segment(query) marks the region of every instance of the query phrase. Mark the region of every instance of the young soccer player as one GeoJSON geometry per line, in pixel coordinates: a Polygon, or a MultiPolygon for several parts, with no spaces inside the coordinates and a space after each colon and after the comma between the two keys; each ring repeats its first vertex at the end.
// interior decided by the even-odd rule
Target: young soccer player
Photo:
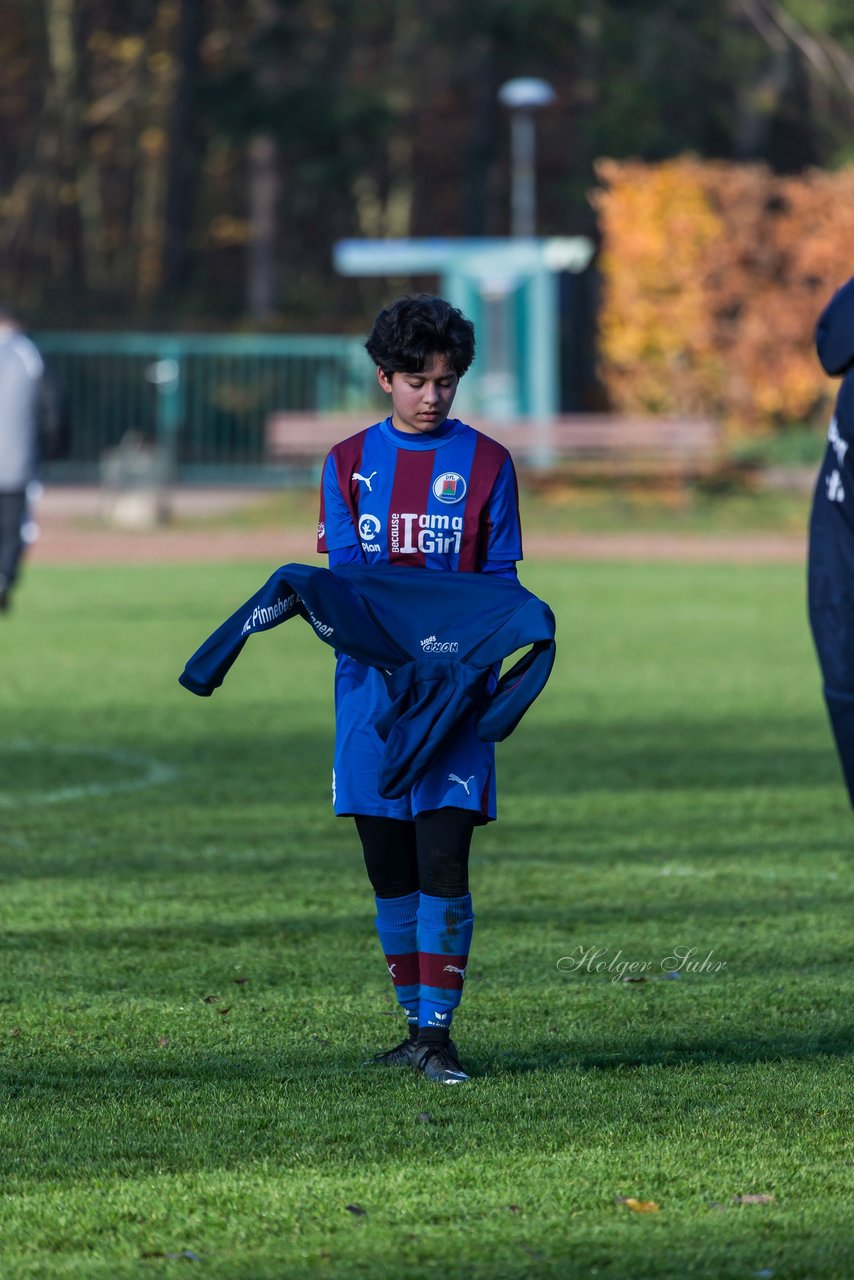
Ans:
{"type": "MultiPolygon", "coordinates": [[[[439,297],[402,298],[378,314],[366,346],[383,391],[390,397],[390,416],[333,447],[324,465],[317,550],[328,554],[330,567],[349,563],[386,564],[514,576],[522,553],[516,478],[510,455],[503,446],[449,415],[458,385],[475,356],[474,328],[461,312],[439,297]]],[[[336,736],[332,794],[336,814],[354,817],[376,903],[376,925],[387,966],[410,1030],[407,1040],[370,1060],[381,1065],[414,1067],[432,1081],[451,1085],[468,1080],[449,1032],[462,995],[474,918],[468,878],[469,851],[474,827],[496,818],[494,746],[480,741],[472,721],[404,797],[392,801],[378,794],[377,775],[384,745],[373,725],[390,703],[381,673],[339,653],[335,681],[336,736]]],[[[426,655],[437,637],[427,636],[422,643],[426,655]]]]}

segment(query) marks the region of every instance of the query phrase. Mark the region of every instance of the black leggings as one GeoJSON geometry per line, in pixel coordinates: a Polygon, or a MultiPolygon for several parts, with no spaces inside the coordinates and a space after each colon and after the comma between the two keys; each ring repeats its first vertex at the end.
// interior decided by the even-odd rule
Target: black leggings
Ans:
{"type": "Polygon", "coordinates": [[[367,873],[376,895],[381,898],[403,896],[419,890],[436,897],[459,897],[468,893],[468,862],[471,839],[478,815],[460,808],[444,808],[420,813],[412,822],[360,814],[354,817],[362,845],[367,873]]]}
{"type": "Polygon", "coordinates": [[[26,496],[24,491],[0,493],[0,590],[11,587],[15,583],[24,546],[21,536],[21,527],[26,511],[26,496]]]}

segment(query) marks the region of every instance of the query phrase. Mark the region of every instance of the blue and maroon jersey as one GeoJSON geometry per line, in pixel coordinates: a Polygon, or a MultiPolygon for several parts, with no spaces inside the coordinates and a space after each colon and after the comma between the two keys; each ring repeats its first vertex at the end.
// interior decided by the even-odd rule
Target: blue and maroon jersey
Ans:
{"type": "Polygon", "coordinates": [[[324,462],[317,548],[320,554],[360,547],[364,561],[468,572],[480,571],[489,562],[513,562],[522,558],[517,482],[512,460],[504,446],[456,419],[449,419],[429,434],[417,435],[397,431],[388,418],[335,445],[324,462]]]}

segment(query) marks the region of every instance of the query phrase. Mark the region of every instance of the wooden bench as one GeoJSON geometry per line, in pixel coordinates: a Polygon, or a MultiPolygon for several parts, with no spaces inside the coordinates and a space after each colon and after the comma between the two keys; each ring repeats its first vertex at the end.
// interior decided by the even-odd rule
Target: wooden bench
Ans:
{"type": "MultiPolygon", "coordinates": [[[[544,424],[519,419],[507,423],[471,419],[471,424],[508,447],[522,476],[543,483],[551,477],[588,483],[619,480],[685,484],[715,474],[724,463],[723,437],[719,425],[706,418],[627,417],[603,414],[562,416],[544,424]]],[[[360,430],[367,420],[365,414],[307,414],[277,413],[267,418],[266,455],[268,462],[306,467],[318,465],[333,444],[360,430]]]]}
{"type": "Polygon", "coordinates": [[[550,423],[516,422],[505,425],[492,423],[491,434],[509,448],[520,471],[535,480],[550,477],[586,482],[618,480],[688,482],[713,474],[721,465],[723,454],[722,433],[715,423],[704,419],[633,418],[602,414],[560,417],[550,423]]]}

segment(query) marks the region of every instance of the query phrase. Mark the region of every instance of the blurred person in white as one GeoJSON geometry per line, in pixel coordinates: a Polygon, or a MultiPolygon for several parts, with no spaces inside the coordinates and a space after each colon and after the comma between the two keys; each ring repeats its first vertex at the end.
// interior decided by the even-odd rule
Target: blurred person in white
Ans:
{"type": "Polygon", "coordinates": [[[40,452],[41,421],[44,410],[43,388],[44,370],[42,359],[35,345],[24,333],[20,319],[10,307],[0,304],[0,613],[8,610],[25,545],[23,530],[27,514],[28,487],[35,482],[40,452]]]}

